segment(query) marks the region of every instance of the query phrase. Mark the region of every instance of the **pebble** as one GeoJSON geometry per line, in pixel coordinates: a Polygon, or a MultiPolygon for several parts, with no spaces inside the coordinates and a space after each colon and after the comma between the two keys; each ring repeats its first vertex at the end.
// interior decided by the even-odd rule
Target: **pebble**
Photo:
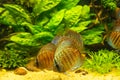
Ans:
{"type": "Polygon", "coordinates": [[[22,67],[18,67],[20,68],[16,68],[14,71],[15,74],[19,75],[23,75],[27,74],[27,72],[26,68],[22,67]]]}

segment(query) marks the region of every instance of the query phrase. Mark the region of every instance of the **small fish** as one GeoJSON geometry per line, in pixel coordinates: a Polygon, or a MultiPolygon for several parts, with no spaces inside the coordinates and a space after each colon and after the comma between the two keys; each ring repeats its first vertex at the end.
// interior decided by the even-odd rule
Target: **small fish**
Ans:
{"type": "Polygon", "coordinates": [[[42,68],[48,69],[52,69],[53,67],[53,63],[54,55],[56,48],[57,47],[53,44],[51,43],[47,43],[49,44],[44,45],[40,50],[38,54],[36,59],[37,65],[39,68],[44,69],[42,68]]]}
{"type": "Polygon", "coordinates": [[[54,57],[54,66],[53,70],[56,71],[61,72],[65,72],[69,70],[74,70],[78,68],[83,64],[84,58],[81,54],[82,50],[81,53],[78,48],[76,48],[75,44],[72,38],[66,36],[62,36],[64,37],[60,38],[59,42],[58,42],[54,57]]]}

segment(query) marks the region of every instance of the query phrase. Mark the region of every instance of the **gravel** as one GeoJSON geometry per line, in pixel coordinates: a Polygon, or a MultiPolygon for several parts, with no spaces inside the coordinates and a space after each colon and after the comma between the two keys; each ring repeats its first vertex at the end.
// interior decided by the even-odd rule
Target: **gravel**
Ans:
{"type": "Polygon", "coordinates": [[[27,71],[27,74],[23,75],[18,75],[13,72],[15,71],[6,71],[5,69],[1,69],[0,72],[0,80],[120,80],[120,71],[113,71],[109,73],[105,74],[99,74],[96,72],[88,72],[88,74],[83,75],[82,72],[78,73],[72,72],[63,73],[59,73],[51,71],[46,70],[42,71],[36,72],[27,71]]]}

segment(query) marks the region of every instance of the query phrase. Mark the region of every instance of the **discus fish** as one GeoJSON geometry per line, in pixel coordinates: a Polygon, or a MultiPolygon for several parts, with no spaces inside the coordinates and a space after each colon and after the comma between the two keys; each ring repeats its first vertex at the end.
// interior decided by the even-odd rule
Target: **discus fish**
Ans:
{"type": "Polygon", "coordinates": [[[115,49],[116,49],[120,50],[120,19],[118,19],[118,21],[117,19],[113,29],[109,34],[107,40],[108,44],[115,49]]]}
{"type": "Polygon", "coordinates": [[[67,36],[62,36],[64,37],[61,37],[57,45],[57,46],[54,57],[54,65],[53,70],[56,71],[61,72],[65,72],[69,70],[71,71],[76,69],[80,67],[83,63],[84,59],[84,56],[81,55],[82,50],[81,53],[77,47],[76,48],[76,44],[73,39],[74,38],[71,38],[67,36]]]}
{"type": "Polygon", "coordinates": [[[120,8],[116,8],[114,15],[115,15],[116,20],[114,22],[114,26],[112,30],[111,30],[109,34],[108,32],[107,40],[108,44],[113,48],[119,50],[120,50],[120,8]]]}
{"type": "Polygon", "coordinates": [[[53,61],[54,55],[56,48],[57,47],[53,44],[51,43],[47,43],[49,44],[44,45],[40,50],[38,54],[36,59],[37,65],[39,68],[44,69],[42,68],[48,69],[52,69],[53,67],[53,61]]]}

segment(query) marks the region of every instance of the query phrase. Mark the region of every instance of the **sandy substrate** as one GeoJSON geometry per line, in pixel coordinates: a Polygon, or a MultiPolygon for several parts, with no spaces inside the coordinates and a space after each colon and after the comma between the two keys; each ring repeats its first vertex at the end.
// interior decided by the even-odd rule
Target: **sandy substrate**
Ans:
{"type": "Polygon", "coordinates": [[[3,69],[0,71],[0,80],[120,80],[120,71],[116,70],[113,71],[109,73],[102,75],[104,74],[99,74],[95,72],[87,72],[89,73],[84,75],[80,72],[78,73],[70,72],[66,73],[68,74],[59,73],[51,71],[46,70],[44,71],[35,72],[27,71],[27,74],[25,75],[18,75],[14,74],[14,71],[7,71],[3,69]]]}

